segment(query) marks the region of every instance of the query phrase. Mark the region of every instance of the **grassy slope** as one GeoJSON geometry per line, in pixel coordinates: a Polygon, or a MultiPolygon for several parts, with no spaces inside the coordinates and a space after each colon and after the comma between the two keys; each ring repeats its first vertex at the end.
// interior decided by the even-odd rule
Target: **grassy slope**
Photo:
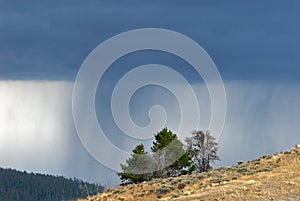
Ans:
{"type": "Polygon", "coordinates": [[[163,179],[154,179],[148,182],[144,182],[140,184],[133,184],[125,186],[118,186],[107,190],[103,193],[86,199],[91,201],[110,200],[162,200],[250,200],[300,200],[300,145],[299,145],[288,151],[277,153],[273,155],[265,155],[252,161],[244,162],[238,162],[238,164],[230,167],[224,167],[216,169],[206,173],[201,173],[163,179]]]}

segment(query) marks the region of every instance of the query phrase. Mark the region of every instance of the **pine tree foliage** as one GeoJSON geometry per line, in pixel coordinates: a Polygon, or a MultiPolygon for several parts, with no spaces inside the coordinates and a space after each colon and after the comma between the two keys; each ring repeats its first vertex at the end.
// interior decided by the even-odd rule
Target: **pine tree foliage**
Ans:
{"type": "Polygon", "coordinates": [[[184,149],[183,143],[178,139],[176,134],[174,134],[166,128],[164,128],[159,132],[154,135],[155,139],[151,148],[152,153],[148,154],[145,150],[144,145],[142,144],[137,145],[132,151],[131,157],[126,160],[126,164],[120,164],[122,172],[116,174],[119,176],[123,183],[138,183],[152,178],[161,177],[177,176],[177,175],[190,173],[194,168],[191,160],[188,154],[184,149]]]}
{"type": "Polygon", "coordinates": [[[130,158],[126,160],[126,164],[121,164],[121,166],[122,172],[116,174],[120,177],[120,178],[123,183],[138,183],[143,181],[148,180],[151,178],[151,174],[153,167],[153,162],[151,156],[149,156],[145,150],[144,146],[143,144],[139,144],[131,151],[134,153],[132,153],[130,158]]]}
{"type": "Polygon", "coordinates": [[[152,152],[154,153],[155,165],[156,169],[155,173],[155,177],[163,177],[176,176],[185,173],[189,172],[192,165],[190,159],[188,155],[184,149],[183,143],[178,139],[176,134],[174,134],[166,128],[161,129],[163,130],[154,135],[155,139],[151,148],[152,152]]]}
{"type": "Polygon", "coordinates": [[[89,195],[93,195],[104,191],[104,187],[97,184],[92,184],[76,179],[67,179],[61,176],[55,176],[38,174],[23,172],[12,169],[4,169],[0,168],[0,200],[3,201],[44,201],[73,200],[79,198],[84,198],[89,195]]]}

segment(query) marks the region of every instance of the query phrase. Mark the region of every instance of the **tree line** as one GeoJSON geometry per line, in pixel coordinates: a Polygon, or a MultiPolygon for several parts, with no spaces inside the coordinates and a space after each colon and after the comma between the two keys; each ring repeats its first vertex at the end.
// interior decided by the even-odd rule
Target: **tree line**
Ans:
{"type": "Polygon", "coordinates": [[[98,193],[103,192],[104,188],[103,186],[97,184],[93,184],[76,179],[67,179],[61,176],[57,176],[38,174],[23,172],[12,169],[6,169],[0,168],[0,201],[15,201],[19,200],[26,201],[44,201],[73,200],[79,198],[84,198],[90,195],[94,195],[98,193]]]}
{"type": "Polygon", "coordinates": [[[178,176],[184,174],[188,174],[207,171],[212,168],[211,164],[218,160],[220,160],[217,154],[218,149],[218,145],[214,136],[210,132],[209,130],[196,130],[191,132],[191,136],[186,138],[184,144],[179,140],[176,134],[164,127],[161,131],[155,134],[153,143],[150,153],[146,152],[145,148],[143,144],[139,144],[133,149],[130,158],[126,159],[126,164],[120,164],[122,172],[117,173],[123,184],[132,183],[137,183],[155,178],[163,178],[173,176],[178,176]]]}

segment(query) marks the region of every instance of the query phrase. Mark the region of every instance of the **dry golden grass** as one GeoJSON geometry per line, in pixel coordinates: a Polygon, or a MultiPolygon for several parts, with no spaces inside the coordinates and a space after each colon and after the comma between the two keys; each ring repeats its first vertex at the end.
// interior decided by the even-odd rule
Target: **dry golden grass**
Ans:
{"type": "Polygon", "coordinates": [[[118,186],[107,190],[101,194],[86,198],[90,201],[99,201],[122,200],[126,201],[153,200],[176,200],[180,201],[193,200],[271,200],[300,200],[300,145],[299,145],[290,150],[272,155],[265,155],[252,161],[244,162],[238,162],[238,164],[230,167],[224,167],[216,169],[206,173],[201,173],[163,179],[156,179],[138,184],[132,184],[125,186],[118,186]]]}

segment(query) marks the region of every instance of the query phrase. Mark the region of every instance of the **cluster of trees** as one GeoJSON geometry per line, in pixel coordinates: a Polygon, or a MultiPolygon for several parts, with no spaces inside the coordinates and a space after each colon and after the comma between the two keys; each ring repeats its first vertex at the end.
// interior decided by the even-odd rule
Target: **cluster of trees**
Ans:
{"type": "Polygon", "coordinates": [[[55,176],[38,174],[23,172],[11,169],[4,169],[0,168],[0,201],[12,201],[16,200],[29,201],[44,201],[67,200],[71,200],[79,198],[84,198],[89,195],[93,195],[104,191],[104,187],[100,185],[84,182],[75,178],[73,179],[67,179],[61,176],[55,176]]]}
{"type": "Polygon", "coordinates": [[[151,149],[151,153],[146,152],[143,144],[137,145],[132,151],[131,157],[126,160],[126,164],[121,164],[121,168],[122,172],[117,173],[123,183],[137,183],[155,178],[163,178],[172,176],[176,176],[184,174],[189,174],[195,172],[200,172],[207,171],[212,168],[211,164],[218,160],[220,160],[217,154],[218,149],[218,145],[214,136],[213,137],[209,130],[203,130],[193,131],[191,137],[187,137],[184,144],[179,140],[176,134],[166,128],[165,128],[154,135],[154,140],[151,149]]]}

